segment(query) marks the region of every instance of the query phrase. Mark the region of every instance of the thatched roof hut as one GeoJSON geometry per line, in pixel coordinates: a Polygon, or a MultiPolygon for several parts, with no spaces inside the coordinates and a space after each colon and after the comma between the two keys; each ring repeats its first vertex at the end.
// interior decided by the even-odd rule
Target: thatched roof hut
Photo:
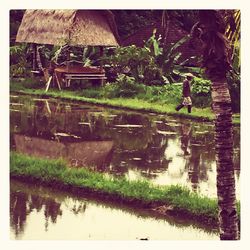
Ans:
{"type": "Polygon", "coordinates": [[[26,10],[17,34],[16,42],[21,42],[42,44],[61,45],[67,44],[73,46],[118,46],[118,42],[119,40],[113,14],[107,10],[55,10],[47,9],[45,10],[26,10]]]}

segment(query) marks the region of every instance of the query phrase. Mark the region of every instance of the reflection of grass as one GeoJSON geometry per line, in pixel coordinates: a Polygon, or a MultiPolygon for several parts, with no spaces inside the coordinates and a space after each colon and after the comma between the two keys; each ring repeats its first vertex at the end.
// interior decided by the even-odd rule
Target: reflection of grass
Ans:
{"type": "Polygon", "coordinates": [[[48,160],[40,159],[23,155],[17,153],[11,152],[10,165],[10,174],[14,177],[24,177],[46,183],[50,183],[58,187],[77,188],[79,192],[83,189],[106,196],[108,195],[113,199],[130,203],[148,205],[152,204],[165,205],[169,205],[173,206],[175,211],[186,214],[194,218],[206,218],[206,220],[216,220],[217,216],[217,201],[206,197],[202,197],[192,192],[185,188],[178,186],[164,186],[166,187],[152,186],[148,181],[129,181],[123,178],[110,178],[101,173],[93,172],[84,168],[78,169],[66,167],[66,164],[61,160],[48,160]]]}
{"type": "MultiPolygon", "coordinates": [[[[214,119],[214,115],[212,111],[209,107],[205,108],[200,108],[192,107],[192,113],[188,115],[186,108],[184,108],[178,112],[174,111],[177,104],[177,99],[174,103],[172,96],[169,100],[160,100],[152,102],[152,101],[135,98],[106,98],[99,96],[99,92],[95,89],[88,89],[81,91],[70,91],[66,90],[60,91],[56,89],[50,89],[46,94],[44,89],[37,89],[32,85],[24,83],[11,82],[10,87],[10,91],[18,91],[22,93],[40,95],[71,100],[82,101],[95,104],[100,104],[114,107],[129,108],[127,109],[146,111],[175,115],[180,117],[187,118],[201,119],[205,121],[209,121],[214,119]],[[85,96],[92,96],[88,97],[85,96]]],[[[241,120],[237,117],[233,117],[233,123],[239,124],[241,120]]]]}

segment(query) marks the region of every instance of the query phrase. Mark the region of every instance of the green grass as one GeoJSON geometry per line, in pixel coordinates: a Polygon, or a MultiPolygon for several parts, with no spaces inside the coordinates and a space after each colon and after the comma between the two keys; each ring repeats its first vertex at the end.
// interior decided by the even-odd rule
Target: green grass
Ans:
{"type": "Polygon", "coordinates": [[[112,195],[119,199],[132,202],[136,202],[140,201],[145,204],[155,203],[172,205],[177,211],[183,211],[196,216],[205,216],[208,218],[217,219],[217,200],[206,197],[199,196],[199,195],[190,191],[186,188],[179,186],[154,186],[146,181],[129,181],[124,178],[112,178],[105,175],[104,174],[91,171],[85,168],[70,168],[66,166],[66,163],[61,160],[50,160],[40,159],[12,152],[10,153],[10,175],[13,177],[25,177],[47,183],[59,183],[62,185],[78,188],[86,188],[96,192],[112,195]]]}
{"type": "MultiPolygon", "coordinates": [[[[99,104],[111,107],[116,107],[128,109],[141,111],[154,112],[164,114],[168,114],[180,117],[196,119],[205,121],[209,121],[214,120],[215,116],[210,107],[205,108],[201,108],[193,107],[191,114],[187,113],[186,107],[178,112],[174,111],[177,104],[177,101],[174,102],[172,97],[168,100],[156,100],[152,101],[148,100],[140,99],[136,97],[132,98],[121,97],[119,98],[106,98],[102,96],[98,96],[98,91],[95,89],[89,89],[78,91],[72,91],[66,90],[60,91],[56,89],[50,89],[46,94],[44,88],[41,89],[39,83],[33,83],[33,84],[28,81],[28,83],[24,82],[23,83],[12,81],[10,85],[10,91],[34,95],[45,96],[63,99],[70,100],[86,102],[94,104],[99,104]],[[88,96],[95,96],[95,98],[91,97],[85,97],[88,96]]],[[[233,115],[233,124],[239,124],[240,122],[239,114],[233,115]]]]}

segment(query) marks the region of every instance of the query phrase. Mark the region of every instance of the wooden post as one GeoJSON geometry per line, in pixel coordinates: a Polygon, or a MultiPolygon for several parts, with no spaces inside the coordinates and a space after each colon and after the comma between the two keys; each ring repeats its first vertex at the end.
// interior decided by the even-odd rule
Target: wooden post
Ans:
{"type": "Polygon", "coordinates": [[[55,75],[56,82],[58,86],[59,90],[61,90],[60,82],[58,78],[58,76],[56,72],[54,72],[54,77],[55,75]]]}
{"type": "Polygon", "coordinates": [[[34,71],[36,71],[36,55],[37,55],[36,51],[36,47],[37,45],[36,44],[32,44],[33,54],[32,69],[34,71]]]}
{"type": "MultiPolygon", "coordinates": [[[[102,46],[100,46],[100,58],[103,57],[104,53],[104,47],[102,46]]],[[[103,62],[104,61],[100,60],[100,65],[101,71],[103,68],[103,62]]],[[[101,86],[105,85],[104,84],[104,79],[101,79],[101,86]]]]}
{"type": "Polygon", "coordinates": [[[70,60],[70,47],[68,47],[67,52],[67,57],[66,64],[66,68],[67,72],[69,72],[70,60]]]}
{"type": "MultiPolygon", "coordinates": [[[[103,46],[100,46],[100,58],[103,57],[104,53],[104,49],[103,46]]],[[[103,64],[102,60],[100,60],[100,64],[101,70],[103,68],[103,64]]]]}
{"type": "Polygon", "coordinates": [[[46,84],[46,87],[45,92],[47,92],[49,88],[52,78],[52,76],[50,76],[46,84]]]}

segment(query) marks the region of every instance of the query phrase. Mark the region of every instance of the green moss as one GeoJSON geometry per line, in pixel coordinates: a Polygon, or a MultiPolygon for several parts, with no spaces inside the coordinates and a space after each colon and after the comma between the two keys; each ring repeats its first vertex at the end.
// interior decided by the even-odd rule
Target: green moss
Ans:
{"type": "Polygon", "coordinates": [[[124,178],[112,178],[105,175],[104,174],[91,171],[85,168],[70,168],[66,166],[66,163],[61,160],[45,160],[27,156],[13,152],[10,153],[10,174],[14,177],[26,177],[33,178],[42,182],[58,182],[64,185],[82,188],[87,188],[91,190],[113,195],[122,200],[132,200],[141,201],[145,203],[156,202],[156,203],[172,205],[175,209],[199,216],[204,216],[216,219],[217,217],[217,200],[201,196],[188,190],[189,189],[179,186],[154,186],[146,181],[129,181],[124,178]]]}

